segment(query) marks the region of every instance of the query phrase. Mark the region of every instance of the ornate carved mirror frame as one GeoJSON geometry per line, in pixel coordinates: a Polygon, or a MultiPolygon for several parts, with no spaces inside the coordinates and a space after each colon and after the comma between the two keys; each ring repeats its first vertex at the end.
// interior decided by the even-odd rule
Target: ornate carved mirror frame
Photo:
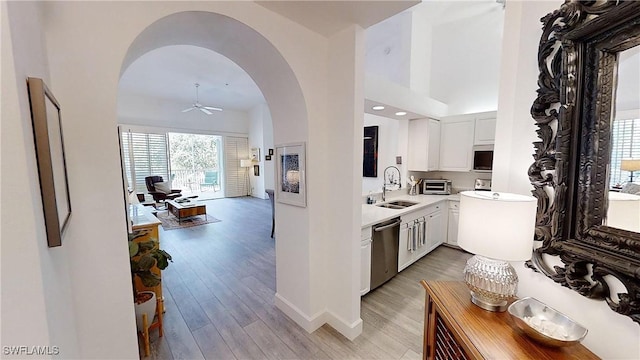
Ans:
{"type": "Polygon", "coordinates": [[[640,234],[602,225],[607,213],[608,184],[612,120],[614,115],[618,57],[619,52],[640,45],[640,1],[585,1],[567,0],[560,8],[542,18],[543,32],[539,46],[538,60],[540,73],[538,95],[532,106],[531,113],[536,123],[539,141],[534,142],[534,161],[528,172],[538,203],[536,238],[541,244],[528,265],[562,285],[590,298],[606,300],[611,309],[640,323],[640,234]],[[613,294],[604,276],[614,276],[626,287],[627,293],[613,294]],[[564,266],[549,266],[545,254],[559,256],[564,266]]]}

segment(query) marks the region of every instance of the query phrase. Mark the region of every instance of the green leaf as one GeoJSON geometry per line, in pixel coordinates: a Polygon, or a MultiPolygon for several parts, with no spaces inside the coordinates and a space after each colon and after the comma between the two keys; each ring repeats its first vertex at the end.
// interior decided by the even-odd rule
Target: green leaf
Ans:
{"type": "Polygon", "coordinates": [[[152,250],[153,250],[156,245],[157,244],[153,241],[151,240],[149,241],[144,241],[138,242],[139,250],[140,253],[143,254],[152,250]]]}
{"type": "Polygon", "coordinates": [[[129,253],[130,257],[132,257],[138,254],[139,248],[138,244],[137,243],[133,241],[129,241],[129,253]]]}
{"type": "Polygon", "coordinates": [[[140,270],[146,271],[151,269],[156,263],[156,261],[154,257],[150,255],[142,255],[138,261],[138,266],[140,270]]]}
{"type": "Polygon", "coordinates": [[[161,249],[157,249],[152,255],[156,260],[157,261],[156,265],[160,270],[164,270],[169,264],[169,261],[172,261],[172,258],[170,254],[161,249]]]}
{"type": "Polygon", "coordinates": [[[159,277],[149,271],[145,271],[137,274],[141,280],[143,285],[147,287],[153,287],[159,285],[161,281],[159,277]]]}

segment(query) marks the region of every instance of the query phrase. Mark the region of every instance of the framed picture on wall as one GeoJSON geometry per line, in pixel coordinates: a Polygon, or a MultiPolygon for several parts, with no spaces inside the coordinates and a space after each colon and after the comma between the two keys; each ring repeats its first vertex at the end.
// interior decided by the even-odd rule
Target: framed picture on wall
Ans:
{"type": "Polygon", "coordinates": [[[60,105],[45,84],[42,79],[29,77],[27,80],[31,109],[35,148],[43,207],[45,228],[49,247],[61,246],[63,232],[67,227],[71,214],[71,206],[66,165],[60,109],[60,105]]]}
{"type": "Polygon", "coordinates": [[[276,199],[278,202],[302,207],[306,207],[306,179],[305,181],[306,165],[305,142],[286,144],[276,146],[276,169],[277,173],[276,186],[276,199]]]}
{"type": "Polygon", "coordinates": [[[377,177],[378,149],[378,126],[364,126],[363,149],[363,177],[377,177]]]}

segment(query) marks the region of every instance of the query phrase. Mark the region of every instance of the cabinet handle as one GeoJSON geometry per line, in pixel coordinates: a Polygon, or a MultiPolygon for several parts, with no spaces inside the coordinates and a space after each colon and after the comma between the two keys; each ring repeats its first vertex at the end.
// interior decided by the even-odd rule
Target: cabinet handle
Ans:
{"type": "Polygon", "coordinates": [[[413,251],[412,247],[413,235],[413,227],[409,227],[408,223],[407,226],[407,230],[408,228],[407,235],[407,251],[413,251]]]}

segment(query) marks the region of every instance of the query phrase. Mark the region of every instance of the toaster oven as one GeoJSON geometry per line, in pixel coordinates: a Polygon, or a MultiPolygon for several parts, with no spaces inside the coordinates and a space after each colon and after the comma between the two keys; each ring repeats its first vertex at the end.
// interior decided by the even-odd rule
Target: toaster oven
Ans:
{"type": "Polygon", "coordinates": [[[422,188],[423,194],[438,195],[447,195],[451,194],[451,190],[452,184],[451,180],[441,179],[423,179],[422,184],[423,184],[422,188]]]}

